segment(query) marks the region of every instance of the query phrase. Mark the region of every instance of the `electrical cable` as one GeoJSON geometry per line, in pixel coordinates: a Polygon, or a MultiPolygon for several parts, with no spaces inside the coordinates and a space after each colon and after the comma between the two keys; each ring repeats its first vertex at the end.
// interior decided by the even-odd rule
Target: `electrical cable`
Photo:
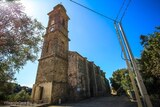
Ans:
{"type": "Polygon", "coordinates": [[[120,20],[120,22],[121,22],[129,6],[132,0],[129,0],[129,1],[124,11],[120,20]]]}
{"type": "Polygon", "coordinates": [[[72,0],[69,0],[72,2],[84,8],[86,8],[86,9],[91,11],[104,17],[110,20],[115,21],[115,20],[111,18],[100,13],[96,11],[94,11],[94,10],[87,7],[79,3],[72,0]]]}
{"type": "MultiPolygon", "coordinates": [[[[123,8],[126,1],[127,0],[124,0],[118,13],[116,19],[113,19],[98,12],[93,10],[94,9],[91,9],[79,3],[74,1],[75,0],[69,0],[72,2],[84,8],[93,12],[106,18],[115,22],[118,22],[115,20],[117,20],[119,16],[121,11],[122,11],[122,7],[123,8]]],[[[129,0],[129,1],[122,15],[120,22],[121,22],[128,8],[131,1],[132,0],[129,0]]],[[[121,57],[123,60],[127,60],[131,61],[128,59],[123,58],[122,53],[121,51],[121,57]]]]}
{"type": "Polygon", "coordinates": [[[126,61],[126,60],[130,61],[130,59],[125,59],[122,54],[123,52],[122,50],[121,52],[121,58],[126,61]]]}
{"type": "Polygon", "coordinates": [[[115,20],[117,20],[122,10],[122,8],[123,8],[126,1],[127,0],[124,0],[120,8],[116,18],[115,20]]]}

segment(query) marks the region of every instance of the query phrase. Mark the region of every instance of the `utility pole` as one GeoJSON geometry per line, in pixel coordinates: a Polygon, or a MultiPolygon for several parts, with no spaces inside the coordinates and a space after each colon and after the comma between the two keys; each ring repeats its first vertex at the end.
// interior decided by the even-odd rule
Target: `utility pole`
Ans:
{"type": "Polygon", "coordinates": [[[125,49],[123,42],[121,38],[117,23],[115,22],[114,21],[115,30],[116,28],[117,35],[121,48],[124,55],[124,56],[127,66],[129,72],[129,76],[131,81],[131,83],[133,87],[134,93],[135,91],[135,96],[137,101],[138,107],[143,107],[140,97],[139,92],[136,85],[133,72],[131,68],[132,68],[128,59],[125,49]]]}
{"type": "Polygon", "coordinates": [[[138,87],[143,100],[144,106],[145,107],[153,107],[150,99],[145,86],[143,82],[142,78],[139,72],[136,62],[134,58],[131,50],[127,39],[122,26],[121,23],[122,20],[128,7],[130,2],[132,1],[130,0],[121,18],[120,22],[116,21],[117,17],[116,19],[113,19],[104,15],[89,8],[81,4],[74,1],[75,0],[69,0],[72,2],[82,7],[99,15],[114,22],[115,28],[116,28],[116,32],[118,32],[117,34],[122,50],[124,54],[125,60],[126,58],[126,63],[129,70],[129,74],[131,78],[131,80],[135,93],[137,99],[138,107],[142,107],[143,106],[139,96],[139,93],[135,86],[136,86],[133,75],[134,73],[136,76],[136,78],[135,78],[137,82],[138,87]],[[127,56],[126,52],[127,51],[129,58],[131,62],[130,64],[128,60],[127,62],[127,56]],[[120,30],[122,37],[121,39],[119,31],[120,30]],[[133,71],[135,72],[132,72],[131,68],[133,68],[133,71]],[[122,42],[123,40],[124,44],[123,46],[122,42]],[[125,47],[126,49],[126,50],[125,52],[125,47]],[[118,23],[118,27],[117,25],[118,23]],[[131,65],[132,63],[132,67],[131,65]]]}
{"type": "Polygon", "coordinates": [[[144,102],[144,106],[147,107],[153,107],[150,99],[145,86],[143,82],[143,80],[140,74],[135,60],[131,50],[127,39],[125,34],[121,23],[118,23],[119,28],[121,32],[123,40],[124,40],[124,43],[126,47],[127,51],[129,55],[129,57],[131,61],[133,68],[134,72],[136,76],[137,85],[138,85],[140,92],[142,96],[142,98],[144,102]]]}

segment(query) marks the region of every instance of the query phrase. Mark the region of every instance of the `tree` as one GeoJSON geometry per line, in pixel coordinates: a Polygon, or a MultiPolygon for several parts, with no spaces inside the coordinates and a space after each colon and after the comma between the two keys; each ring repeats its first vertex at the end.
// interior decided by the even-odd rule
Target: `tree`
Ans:
{"type": "Polygon", "coordinates": [[[130,83],[129,73],[127,69],[119,69],[115,71],[114,71],[112,75],[112,78],[110,78],[111,85],[117,92],[118,90],[118,94],[121,94],[127,91],[128,90],[132,90],[131,81],[130,83]]]}
{"type": "MultiPolygon", "coordinates": [[[[30,18],[27,14],[23,12],[23,5],[17,2],[11,2],[15,0],[9,0],[10,2],[4,2],[0,1],[0,86],[2,87],[9,82],[13,80],[14,80],[14,73],[20,70],[27,62],[27,61],[31,61],[33,62],[37,59],[39,50],[40,50],[41,45],[42,41],[42,37],[44,30],[44,28],[40,22],[38,22],[35,18],[34,20],[30,18]]],[[[1,91],[0,89],[0,93],[2,93],[1,91]]]]}
{"type": "Polygon", "coordinates": [[[36,19],[34,20],[33,20],[25,14],[22,10],[22,5],[18,3],[12,2],[10,3],[1,3],[0,10],[0,15],[1,13],[0,20],[0,61],[1,59],[0,67],[1,71],[16,71],[20,69],[28,61],[35,61],[36,58],[39,50],[39,46],[38,46],[41,41],[41,39],[43,27],[40,22],[39,23],[36,19]]]}
{"type": "Polygon", "coordinates": [[[145,35],[141,35],[141,43],[144,48],[144,49],[141,54],[141,65],[142,65],[141,67],[144,71],[149,73],[154,76],[159,77],[160,77],[160,68],[159,70],[160,66],[160,27],[157,27],[157,30],[159,31],[155,31],[153,34],[145,35]]]}
{"type": "Polygon", "coordinates": [[[30,100],[30,96],[29,93],[25,92],[27,91],[23,89],[19,92],[18,93],[14,93],[8,96],[8,100],[11,101],[29,101],[30,100]]]}
{"type": "Polygon", "coordinates": [[[6,96],[12,94],[14,87],[15,86],[11,83],[1,83],[0,86],[0,100],[4,100],[8,97],[6,96]]]}
{"type": "Polygon", "coordinates": [[[141,35],[140,40],[141,38],[141,43],[144,48],[144,49],[141,54],[141,57],[140,62],[139,60],[141,70],[140,71],[142,75],[143,79],[147,89],[148,93],[153,96],[157,98],[160,98],[160,90],[159,92],[160,86],[160,27],[157,27],[155,32],[153,34],[145,35],[141,35]]]}

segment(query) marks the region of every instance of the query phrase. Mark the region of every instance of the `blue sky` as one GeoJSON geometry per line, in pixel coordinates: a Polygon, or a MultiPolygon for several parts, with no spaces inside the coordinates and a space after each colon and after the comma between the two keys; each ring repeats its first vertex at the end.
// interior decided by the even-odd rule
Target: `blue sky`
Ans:
{"type": "MultiPolygon", "coordinates": [[[[126,67],[125,61],[121,57],[122,52],[118,41],[113,22],[105,18],[83,8],[73,3],[68,0],[21,0],[24,5],[26,9],[27,14],[33,18],[37,18],[45,27],[47,27],[48,19],[47,13],[49,13],[57,4],[62,3],[66,9],[67,13],[70,18],[69,25],[69,37],[71,40],[69,44],[69,50],[76,51],[85,57],[87,57],[89,61],[94,61],[95,64],[99,66],[102,70],[106,72],[106,77],[108,78],[112,76],[112,72],[118,69],[126,67]]],[[[122,23],[131,48],[135,57],[138,58],[140,57],[141,51],[143,49],[140,44],[140,34],[149,34],[155,31],[155,27],[160,25],[160,0],[132,0],[132,1],[123,19],[122,23]]],[[[115,19],[123,1],[124,0],[75,0],[75,1],[84,5],[98,12],[115,19]]],[[[37,71],[38,63],[37,61],[34,63],[28,62],[20,72],[16,74],[17,83],[31,87],[34,84],[37,71]]],[[[126,0],[127,2],[130,0],[126,0]]]]}

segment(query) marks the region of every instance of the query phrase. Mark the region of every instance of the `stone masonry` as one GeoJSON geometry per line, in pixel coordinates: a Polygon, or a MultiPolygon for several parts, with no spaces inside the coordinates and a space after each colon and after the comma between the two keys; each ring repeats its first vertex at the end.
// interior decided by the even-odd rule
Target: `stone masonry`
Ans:
{"type": "Polygon", "coordinates": [[[80,100],[86,98],[97,96],[107,95],[108,94],[110,90],[108,81],[105,77],[105,73],[97,66],[92,62],[89,61],[78,53],[77,52],[69,51],[68,24],[69,17],[67,16],[65,8],[60,4],[58,4],[50,13],[48,13],[49,17],[48,26],[46,29],[46,33],[44,37],[43,50],[42,48],[41,58],[39,59],[39,63],[37,72],[36,81],[34,85],[33,84],[32,95],[32,101],[38,103],[58,103],[59,101],[63,102],[69,100],[80,100]]]}

